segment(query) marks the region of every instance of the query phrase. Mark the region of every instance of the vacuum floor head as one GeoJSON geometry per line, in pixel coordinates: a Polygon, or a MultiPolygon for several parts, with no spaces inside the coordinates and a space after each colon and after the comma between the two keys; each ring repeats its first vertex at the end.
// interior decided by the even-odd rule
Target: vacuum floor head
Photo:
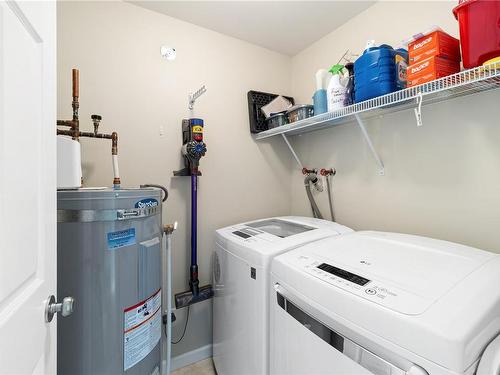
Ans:
{"type": "Polygon", "coordinates": [[[213,297],[214,293],[211,285],[206,285],[199,288],[199,292],[196,296],[190,290],[185,292],[179,293],[175,295],[175,301],[176,309],[184,308],[193,304],[204,301],[213,297]]]}

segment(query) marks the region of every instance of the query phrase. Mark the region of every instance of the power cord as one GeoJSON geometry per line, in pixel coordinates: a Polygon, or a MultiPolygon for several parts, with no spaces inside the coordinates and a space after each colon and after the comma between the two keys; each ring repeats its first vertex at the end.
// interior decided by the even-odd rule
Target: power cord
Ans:
{"type": "MultiPolygon", "coordinates": [[[[180,338],[176,341],[171,341],[171,344],[175,345],[176,344],[180,343],[183,339],[186,333],[189,320],[190,312],[190,306],[188,306],[187,310],[187,314],[184,327],[183,330],[183,332],[180,338]]],[[[164,325],[164,328],[165,336],[168,339],[166,331],[166,325],[164,325]]]]}

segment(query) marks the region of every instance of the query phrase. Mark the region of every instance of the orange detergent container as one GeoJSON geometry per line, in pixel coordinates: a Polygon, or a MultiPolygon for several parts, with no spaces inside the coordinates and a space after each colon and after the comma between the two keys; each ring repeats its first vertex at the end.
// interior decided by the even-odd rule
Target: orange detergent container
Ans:
{"type": "Polygon", "coordinates": [[[436,30],[408,44],[409,64],[416,63],[434,56],[437,56],[455,61],[460,61],[460,44],[459,40],[440,30],[436,30]]]}
{"type": "Polygon", "coordinates": [[[460,39],[464,67],[468,69],[500,60],[500,1],[484,0],[460,0],[458,6],[452,10],[459,23],[460,39]]]}
{"type": "Polygon", "coordinates": [[[433,56],[411,65],[407,69],[407,83],[408,87],[412,87],[459,72],[460,70],[460,65],[459,61],[455,61],[436,56],[433,56]]]}

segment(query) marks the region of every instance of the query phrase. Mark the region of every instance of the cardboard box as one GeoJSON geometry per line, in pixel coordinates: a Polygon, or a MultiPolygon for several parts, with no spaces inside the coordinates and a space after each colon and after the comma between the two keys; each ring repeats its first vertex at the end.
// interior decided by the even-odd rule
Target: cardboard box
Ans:
{"type": "Polygon", "coordinates": [[[409,63],[411,64],[436,56],[459,62],[461,60],[460,51],[460,45],[459,40],[439,30],[437,30],[413,42],[408,45],[409,63]]]}
{"type": "Polygon", "coordinates": [[[418,85],[453,74],[460,72],[460,62],[450,60],[440,57],[434,56],[429,58],[408,66],[407,73],[407,81],[408,87],[412,87],[418,85]]]}

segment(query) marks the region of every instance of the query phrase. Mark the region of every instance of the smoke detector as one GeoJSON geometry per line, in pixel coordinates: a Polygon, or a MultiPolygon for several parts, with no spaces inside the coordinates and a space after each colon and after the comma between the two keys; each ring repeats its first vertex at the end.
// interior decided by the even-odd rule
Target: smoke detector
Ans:
{"type": "Polygon", "coordinates": [[[160,50],[161,56],[165,58],[169,61],[171,61],[175,60],[176,56],[176,52],[175,48],[166,46],[161,46],[160,50]]]}

